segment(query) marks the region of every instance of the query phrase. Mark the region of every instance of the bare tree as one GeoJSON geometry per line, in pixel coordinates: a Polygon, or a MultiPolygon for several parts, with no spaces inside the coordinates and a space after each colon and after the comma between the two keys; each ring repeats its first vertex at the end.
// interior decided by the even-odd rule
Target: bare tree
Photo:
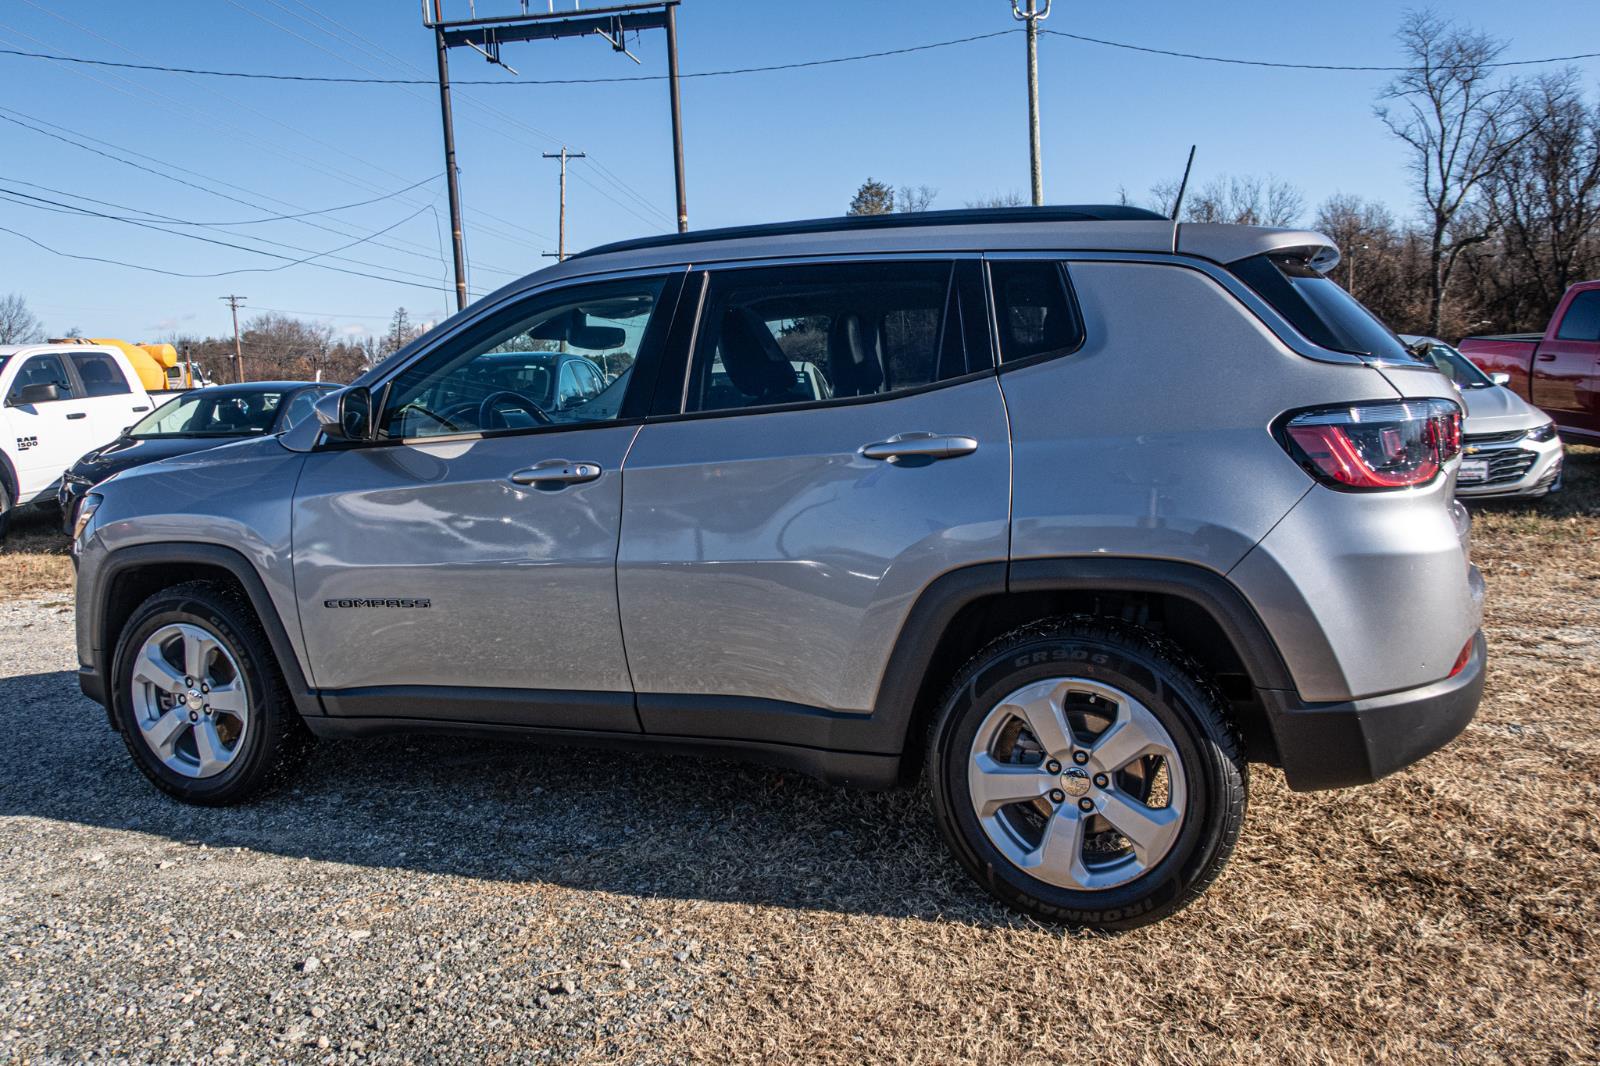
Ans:
{"type": "Polygon", "coordinates": [[[1016,190],[1000,193],[994,193],[971,200],[966,201],[964,206],[972,209],[1018,207],[1027,205],[1029,201],[1024,195],[1016,190]]]}
{"type": "Polygon", "coordinates": [[[1416,298],[1420,274],[1415,257],[1408,250],[1416,245],[1401,228],[1388,208],[1380,203],[1352,195],[1336,194],[1319,206],[1311,226],[1334,240],[1341,253],[1341,260],[1331,276],[1383,320],[1401,328],[1418,322],[1423,310],[1416,298]]]}
{"type": "MultiPolygon", "coordinates": [[[[1528,133],[1519,120],[1515,82],[1493,83],[1494,64],[1506,44],[1485,34],[1459,27],[1429,11],[1412,11],[1405,14],[1397,35],[1409,66],[1382,91],[1375,113],[1409,149],[1418,198],[1424,208],[1428,242],[1428,306],[1425,328],[1430,334],[1439,332],[1445,294],[1460,257],[1467,248],[1490,239],[1490,230],[1464,224],[1463,212],[1528,133]]],[[[1492,221],[1486,213],[1479,221],[1492,221]]]]}
{"type": "Polygon", "coordinates": [[[1600,266],[1600,102],[1586,106],[1575,70],[1538,78],[1519,93],[1520,122],[1529,134],[1486,181],[1482,207],[1500,238],[1498,251],[1503,260],[1487,273],[1499,317],[1522,322],[1547,317],[1571,283],[1591,276],[1600,266]]]}
{"type": "MultiPolygon", "coordinates": [[[[1193,190],[1186,200],[1182,212],[1184,221],[1223,223],[1265,226],[1290,226],[1297,223],[1305,210],[1304,198],[1296,187],[1275,177],[1263,178],[1251,175],[1233,176],[1224,175],[1213,179],[1201,188],[1193,190]]],[[[1152,188],[1152,196],[1167,202],[1167,215],[1171,213],[1170,200],[1176,197],[1176,187],[1168,194],[1163,186],[1152,188]]]]}
{"type": "Polygon", "coordinates": [[[0,344],[17,344],[33,342],[43,338],[39,320],[29,309],[24,297],[15,292],[0,297],[0,344]]]}
{"type": "Polygon", "coordinates": [[[905,213],[917,213],[927,211],[938,194],[938,189],[925,185],[913,186],[904,185],[899,188],[894,201],[896,210],[905,213]]]}

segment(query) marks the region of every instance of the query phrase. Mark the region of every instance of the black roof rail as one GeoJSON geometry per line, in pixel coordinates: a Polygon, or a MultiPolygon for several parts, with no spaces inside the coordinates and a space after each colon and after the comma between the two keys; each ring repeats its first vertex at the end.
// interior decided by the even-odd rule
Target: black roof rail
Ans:
{"type": "Polygon", "coordinates": [[[786,236],[859,230],[933,227],[937,226],[1098,221],[1170,221],[1166,216],[1141,208],[1122,205],[1060,205],[1055,206],[985,208],[845,216],[721,228],[660,235],[619,241],[591,248],[568,257],[578,258],[610,253],[672,246],[679,244],[730,240],[742,238],[786,236]]]}

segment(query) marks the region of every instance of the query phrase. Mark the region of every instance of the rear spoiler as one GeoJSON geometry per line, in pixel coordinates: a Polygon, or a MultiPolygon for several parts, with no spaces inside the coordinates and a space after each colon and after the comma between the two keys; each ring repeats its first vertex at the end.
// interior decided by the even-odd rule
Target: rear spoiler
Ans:
{"type": "Polygon", "coordinates": [[[1201,257],[1225,265],[1263,254],[1289,256],[1302,260],[1315,271],[1326,274],[1340,262],[1340,255],[1335,243],[1325,235],[1311,230],[1205,223],[1181,223],[1174,228],[1174,253],[1201,257]]]}

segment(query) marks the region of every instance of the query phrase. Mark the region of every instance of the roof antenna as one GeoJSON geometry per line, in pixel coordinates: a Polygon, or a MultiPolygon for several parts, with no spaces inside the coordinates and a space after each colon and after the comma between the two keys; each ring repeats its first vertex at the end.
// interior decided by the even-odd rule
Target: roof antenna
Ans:
{"type": "Polygon", "coordinates": [[[1195,156],[1196,146],[1192,144],[1181,182],[1171,213],[1171,220],[1176,222],[1179,218],[1195,156]]]}

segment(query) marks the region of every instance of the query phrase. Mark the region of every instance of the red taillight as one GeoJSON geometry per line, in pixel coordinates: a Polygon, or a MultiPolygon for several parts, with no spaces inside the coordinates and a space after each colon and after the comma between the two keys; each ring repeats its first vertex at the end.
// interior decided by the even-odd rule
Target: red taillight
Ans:
{"type": "Polygon", "coordinates": [[[1454,677],[1463,670],[1471,659],[1474,645],[1474,639],[1469,639],[1462,649],[1449,673],[1448,677],[1454,677]]]}
{"type": "Polygon", "coordinates": [[[1380,490],[1420,485],[1432,480],[1447,461],[1459,454],[1461,443],[1461,412],[1451,401],[1437,399],[1350,405],[1300,412],[1283,425],[1283,441],[1292,456],[1315,477],[1334,487],[1351,490],[1380,490]]]}

